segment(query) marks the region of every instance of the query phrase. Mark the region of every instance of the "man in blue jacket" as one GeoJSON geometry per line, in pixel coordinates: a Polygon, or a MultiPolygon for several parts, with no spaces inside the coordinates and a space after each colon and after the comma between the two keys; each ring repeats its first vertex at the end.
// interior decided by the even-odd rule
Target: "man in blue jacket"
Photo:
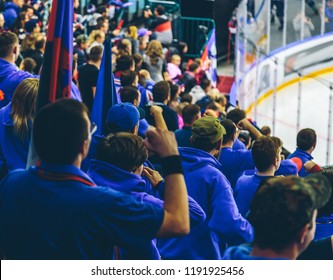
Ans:
{"type": "Polygon", "coordinates": [[[294,158],[299,158],[302,162],[302,167],[300,170],[298,175],[301,177],[304,177],[309,174],[307,173],[305,168],[304,167],[304,163],[313,159],[312,154],[313,151],[315,150],[317,141],[317,137],[316,133],[313,129],[309,128],[305,128],[305,129],[300,130],[297,135],[297,147],[295,151],[287,157],[289,158],[287,159],[294,158]]]}
{"type": "Polygon", "coordinates": [[[317,210],[325,205],[330,197],[331,189],[330,183],[325,176],[318,174],[302,178],[294,176],[286,177],[278,177],[272,178],[262,184],[258,190],[251,205],[249,219],[254,228],[255,236],[253,244],[243,244],[239,246],[230,248],[226,251],[223,259],[232,260],[253,260],[276,259],[296,259],[308,246],[313,239],[316,226],[315,220],[317,215],[317,210]]]}
{"type": "Polygon", "coordinates": [[[253,235],[252,228],[248,221],[241,216],[234,200],[232,190],[230,184],[221,171],[221,165],[216,158],[219,154],[223,136],[225,130],[216,117],[205,117],[199,119],[193,124],[192,131],[192,148],[179,148],[184,170],[184,174],[188,192],[191,197],[200,205],[205,212],[207,217],[204,223],[192,229],[189,235],[183,238],[163,239],[158,239],[158,247],[163,258],[170,259],[220,259],[227,245],[238,244],[252,241],[253,235]]]}
{"type": "Polygon", "coordinates": [[[15,64],[19,54],[19,49],[18,38],[16,34],[11,32],[4,32],[0,34],[0,108],[4,107],[11,101],[13,93],[20,82],[27,78],[33,78],[34,76],[27,72],[18,69],[15,64]]]}
{"type": "Polygon", "coordinates": [[[274,176],[275,171],[280,167],[281,159],[282,141],[278,138],[266,137],[262,137],[254,141],[251,151],[252,157],[256,167],[256,172],[252,175],[248,176],[244,175],[239,178],[236,184],[235,189],[235,200],[239,210],[242,215],[245,217],[249,210],[251,202],[260,183],[264,179],[274,176]]]}
{"type": "Polygon", "coordinates": [[[33,130],[33,142],[41,163],[27,170],[12,171],[0,184],[0,258],[13,259],[112,259],[114,245],[134,250],[138,244],[146,243],[156,237],[180,236],[189,233],[189,216],[186,187],[182,173],[181,163],[174,134],[165,130],[149,131],[145,144],[149,151],[155,153],[162,157],[165,176],[165,197],[163,209],[151,204],[137,201],[129,195],[96,185],[88,176],[79,169],[82,159],[87,155],[92,133],[87,109],[83,103],[70,99],[63,99],[42,108],[35,116],[33,130]]]}
{"type": "MultiPolygon", "coordinates": [[[[147,167],[143,166],[148,156],[148,152],[143,141],[139,136],[128,133],[120,132],[109,136],[100,141],[97,147],[96,159],[91,161],[89,169],[87,173],[98,185],[102,185],[110,188],[119,191],[129,194],[141,202],[148,202],[162,208],[164,203],[164,188],[163,179],[158,172],[147,167]],[[155,190],[159,191],[156,197],[147,193],[146,190],[147,189],[145,180],[140,175],[146,176],[155,190]]],[[[159,253],[156,247],[156,241],[154,240],[146,244],[137,244],[136,250],[129,250],[122,248],[120,252],[121,259],[160,259],[159,253]]],[[[205,215],[202,209],[193,199],[189,197],[190,223],[193,228],[204,221],[205,215]]]]}

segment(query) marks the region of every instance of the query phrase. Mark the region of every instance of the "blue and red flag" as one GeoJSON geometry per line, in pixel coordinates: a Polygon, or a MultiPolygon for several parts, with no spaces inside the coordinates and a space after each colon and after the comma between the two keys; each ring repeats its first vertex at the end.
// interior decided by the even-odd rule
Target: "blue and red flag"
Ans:
{"type": "Polygon", "coordinates": [[[107,113],[111,106],[118,103],[117,97],[117,93],[115,87],[113,74],[112,69],[112,59],[111,40],[107,39],[104,44],[104,51],[98,78],[95,97],[94,99],[91,117],[91,121],[97,125],[96,135],[107,135],[107,131],[106,122],[107,113]]]}
{"type": "Polygon", "coordinates": [[[74,13],[73,2],[72,0],[53,0],[47,36],[46,46],[40,78],[40,84],[37,99],[37,111],[47,104],[53,102],[58,99],[71,96],[72,68],[73,38],[73,17],[74,13]]]}
{"type": "Polygon", "coordinates": [[[205,66],[209,60],[209,78],[214,86],[216,87],[217,81],[217,56],[216,43],[216,39],[215,28],[210,32],[210,37],[206,45],[202,55],[201,57],[202,61],[205,66]]]}
{"type": "MultiPolygon", "coordinates": [[[[40,77],[40,81],[36,104],[36,112],[46,105],[64,97],[69,98],[71,95],[72,71],[73,36],[73,17],[74,13],[73,2],[72,0],[52,0],[52,7],[47,35],[47,40],[40,77]]],[[[34,147],[32,137],[31,139],[29,153],[28,155],[27,168],[37,163],[38,157],[34,147]]]]}

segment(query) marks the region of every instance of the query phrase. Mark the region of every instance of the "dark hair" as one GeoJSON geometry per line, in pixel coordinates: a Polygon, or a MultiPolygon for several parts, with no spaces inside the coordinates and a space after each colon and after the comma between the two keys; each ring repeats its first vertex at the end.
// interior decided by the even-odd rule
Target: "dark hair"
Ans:
{"type": "Polygon", "coordinates": [[[134,60],[133,60],[132,56],[128,55],[124,55],[119,57],[116,59],[116,71],[123,71],[130,70],[130,69],[133,65],[134,60]]]}
{"type": "Polygon", "coordinates": [[[4,32],[0,33],[0,58],[4,58],[8,56],[13,50],[16,44],[17,46],[18,42],[18,38],[16,34],[12,32],[4,32]]]}
{"type": "Polygon", "coordinates": [[[228,117],[226,118],[232,121],[236,124],[240,121],[246,117],[245,111],[244,111],[240,109],[234,109],[228,112],[226,117],[228,117]]]}
{"type": "Polygon", "coordinates": [[[89,122],[88,117],[88,108],[82,103],[72,99],[61,99],[53,103],[47,105],[38,112],[34,120],[33,131],[33,142],[40,159],[47,162],[59,164],[72,164],[80,152],[83,142],[88,139],[89,134],[88,129],[89,122]]]}
{"type": "Polygon", "coordinates": [[[77,46],[79,46],[83,43],[86,43],[88,39],[87,38],[85,35],[82,34],[78,36],[77,35],[76,40],[77,46]]]}
{"type": "Polygon", "coordinates": [[[179,91],[179,85],[175,84],[170,81],[168,81],[170,88],[170,100],[174,100],[177,95],[178,91],[179,91]]]}
{"type": "Polygon", "coordinates": [[[194,62],[190,65],[189,66],[189,71],[192,72],[193,72],[199,68],[200,66],[198,63],[194,62]]]}
{"type": "Polygon", "coordinates": [[[122,87],[129,86],[133,86],[133,82],[134,83],[137,76],[137,74],[136,72],[131,70],[127,70],[122,72],[120,78],[120,82],[122,87]]]}
{"type": "Polygon", "coordinates": [[[105,5],[102,5],[98,7],[97,6],[96,13],[102,14],[107,12],[107,9],[105,5]]]}
{"type": "Polygon", "coordinates": [[[181,56],[184,52],[184,49],[189,46],[186,44],[188,43],[180,41],[177,45],[177,48],[181,56]]]}
{"type": "Polygon", "coordinates": [[[139,99],[139,93],[137,88],[132,86],[125,86],[120,90],[120,94],[121,102],[128,102],[134,104],[134,101],[139,99]]]}
{"type": "Polygon", "coordinates": [[[35,60],[29,57],[27,57],[22,60],[21,64],[23,64],[23,69],[21,69],[27,72],[32,73],[33,73],[34,69],[35,68],[37,64],[36,64],[35,60]]]}
{"type": "Polygon", "coordinates": [[[99,16],[101,17],[98,17],[96,21],[97,23],[97,29],[98,29],[104,25],[104,22],[108,19],[103,16],[99,16]]]}
{"type": "Polygon", "coordinates": [[[91,48],[89,55],[89,59],[93,61],[94,62],[96,62],[100,60],[103,52],[103,48],[100,46],[93,46],[95,47],[91,48]]]}
{"type": "Polygon", "coordinates": [[[181,102],[185,102],[192,103],[193,98],[192,95],[191,95],[187,93],[188,94],[183,94],[181,97],[181,102]]]}
{"type": "Polygon", "coordinates": [[[164,103],[168,98],[170,94],[170,87],[167,81],[161,81],[159,82],[158,82],[154,85],[152,90],[153,96],[154,101],[164,103]]]}
{"type": "Polygon", "coordinates": [[[192,125],[194,123],[195,119],[195,118],[200,112],[200,107],[196,105],[192,104],[189,104],[184,107],[182,111],[182,116],[184,123],[184,124],[188,124],[192,125]]]}
{"type": "Polygon", "coordinates": [[[155,6],[157,7],[155,8],[159,16],[160,15],[164,15],[165,13],[165,7],[161,5],[157,5],[159,6],[155,6]]]}
{"type": "Polygon", "coordinates": [[[282,146],[277,144],[278,143],[271,138],[273,137],[267,137],[263,136],[254,141],[251,151],[253,160],[258,171],[261,172],[265,171],[274,163],[278,156],[279,148],[282,146]]]}
{"type": "MultiPolygon", "coordinates": [[[[139,62],[142,62],[143,60],[143,58],[141,54],[140,53],[136,53],[132,55],[134,62],[135,62],[135,66],[137,66],[139,62]]],[[[139,69],[136,69],[137,72],[139,69]]]]}
{"type": "Polygon", "coordinates": [[[261,133],[266,136],[269,136],[271,133],[271,128],[268,126],[263,126],[261,129],[261,133]]]}
{"type": "Polygon", "coordinates": [[[218,148],[220,144],[220,140],[214,143],[211,143],[204,138],[196,138],[195,141],[192,137],[191,139],[191,143],[192,147],[209,153],[210,152],[218,148]]]}
{"type": "Polygon", "coordinates": [[[259,248],[264,249],[283,250],[298,239],[300,230],[307,224],[311,222],[313,214],[315,208],[310,195],[301,187],[296,189],[291,188],[298,183],[295,176],[277,177],[262,181],[251,203],[248,219],[254,228],[255,235],[254,242],[259,248]]]}
{"type": "Polygon", "coordinates": [[[316,145],[317,139],[316,133],[313,129],[309,128],[305,128],[305,129],[300,130],[297,135],[297,147],[302,150],[306,151],[310,149],[312,147],[316,145]]]}
{"type": "Polygon", "coordinates": [[[134,135],[134,132],[136,125],[132,128],[128,130],[125,130],[120,127],[120,126],[115,123],[109,122],[107,122],[107,127],[110,134],[113,134],[121,132],[125,132],[130,133],[134,135]]]}
{"type": "Polygon", "coordinates": [[[208,79],[204,79],[206,78],[202,79],[200,83],[200,87],[205,90],[207,87],[211,85],[211,81],[208,79]]]}
{"type": "Polygon", "coordinates": [[[111,136],[109,136],[101,140],[98,144],[96,154],[96,159],[99,160],[104,161],[113,165],[128,172],[133,172],[139,167],[147,160],[148,156],[148,152],[145,146],[141,137],[128,133],[123,132],[119,132],[111,136]]]}
{"type": "Polygon", "coordinates": [[[33,6],[28,4],[24,4],[21,9],[22,12],[26,12],[29,8],[30,9],[34,10],[33,6]]]}
{"type": "Polygon", "coordinates": [[[44,36],[40,36],[36,38],[35,45],[34,45],[36,50],[40,50],[45,46],[46,42],[46,40],[44,36]]]}
{"type": "Polygon", "coordinates": [[[237,131],[237,127],[236,126],[231,120],[225,119],[220,122],[223,127],[225,128],[226,132],[226,133],[223,137],[223,142],[221,143],[225,144],[230,141],[234,138],[237,131]]]}

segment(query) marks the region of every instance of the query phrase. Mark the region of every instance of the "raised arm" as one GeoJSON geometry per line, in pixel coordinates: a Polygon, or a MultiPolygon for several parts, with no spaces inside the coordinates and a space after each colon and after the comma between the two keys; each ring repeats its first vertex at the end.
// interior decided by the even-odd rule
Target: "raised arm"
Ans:
{"type": "Polygon", "coordinates": [[[161,227],[157,235],[159,237],[169,237],[177,235],[184,235],[188,234],[190,229],[189,220],[189,215],[187,191],[183,174],[180,156],[179,156],[177,144],[174,133],[169,131],[157,128],[156,130],[148,131],[145,143],[148,150],[159,155],[162,160],[162,166],[165,179],[164,211],[164,219],[161,227]]]}

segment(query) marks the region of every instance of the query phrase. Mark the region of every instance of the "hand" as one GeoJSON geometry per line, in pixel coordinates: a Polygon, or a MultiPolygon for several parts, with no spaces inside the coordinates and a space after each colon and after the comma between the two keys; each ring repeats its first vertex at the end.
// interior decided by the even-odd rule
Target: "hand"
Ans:
{"type": "Polygon", "coordinates": [[[303,166],[304,166],[304,167],[307,172],[311,172],[310,171],[315,165],[317,165],[314,161],[308,160],[310,161],[305,162],[303,166]]]}
{"type": "Polygon", "coordinates": [[[177,142],[176,141],[175,134],[172,132],[165,129],[162,129],[156,128],[156,130],[148,130],[146,134],[145,145],[149,152],[154,153],[158,155],[163,158],[168,156],[179,155],[177,142]]]}
{"type": "Polygon", "coordinates": [[[119,35],[120,31],[121,30],[116,29],[112,31],[112,33],[115,37],[119,35]]]}
{"type": "Polygon", "coordinates": [[[218,112],[215,111],[211,109],[206,109],[205,114],[204,112],[203,117],[211,116],[215,117],[218,117],[218,112]]]}
{"type": "Polygon", "coordinates": [[[237,127],[241,130],[247,130],[253,125],[245,118],[241,120],[237,123],[237,127]]]}
{"type": "Polygon", "coordinates": [[[146,177],[152,185],[154,187],[156,187],[163,179],[159,172],[157,171],[144,166],[142,175],[146,177]]]}

